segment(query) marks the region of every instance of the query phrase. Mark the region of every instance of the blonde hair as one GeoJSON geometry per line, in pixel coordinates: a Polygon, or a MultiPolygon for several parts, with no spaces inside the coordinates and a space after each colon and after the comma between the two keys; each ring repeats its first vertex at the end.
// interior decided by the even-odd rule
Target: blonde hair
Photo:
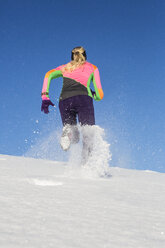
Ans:
{"type": "Polygon", "coordinates": [[[65,68],[62,68],[62,72],[71,72],[77,68],[81,66],[85,63],[86,59],[85,54],[84,56],[85,52],[85,49],[82,47],[77,47],[73,49],[72,52],[72,58],[73,60],[68,63],[63,67],[65,68]]]}

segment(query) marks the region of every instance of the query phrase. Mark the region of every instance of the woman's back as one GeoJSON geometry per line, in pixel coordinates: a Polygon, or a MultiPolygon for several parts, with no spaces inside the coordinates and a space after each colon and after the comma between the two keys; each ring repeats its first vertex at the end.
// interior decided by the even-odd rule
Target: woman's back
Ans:
{"type": "Polygon", "coordinates": [[[63,76],[64,77],[73,79],[78,82],[82,84],[87,87],[87,83],[89,78],[94,71],[95,68],[96,70],[96,66],[95,66],[90,63],[86,61],[84,64],[77,68],[73,71],[72,72],[64,71],[63,76]]]}

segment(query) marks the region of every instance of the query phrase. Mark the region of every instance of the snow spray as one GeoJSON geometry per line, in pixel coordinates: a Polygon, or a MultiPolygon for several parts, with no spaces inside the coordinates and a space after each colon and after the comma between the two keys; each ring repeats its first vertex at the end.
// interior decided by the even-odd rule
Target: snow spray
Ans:
{"type": "Polygon", "coordinates": [[[31,157],[39,159],[43,159],[57,161],[61,161],[66,162],[66,168],[64,174],[69,177],[81,177],[85,178],[106,177],[110,176],[109,170],[109,163],[111,159],[110,146],[107,142],[105,138],[105,133],[104,129],[96,125],[94,126],[83,126],[77,125],[80,133],[80,140],[78,144],[72,144],[68,152],[63,151],[60,146],[60,139],[62,131],[63,130],[59,129],[52,131],[48,134],[37,141],[35,145],[34,145],[26,152],[25,157],[31,157]],[[89,137],[88,144],[92,143],[92,150],[86,162],[82,163],[83,140],[89,137]]]}
{"type": "Polygon", "coordinates": [[[82,142],[81,142],[77,145],[72,145],[69,157],[67,173],[71,173],[69,174],[75,177],[77,173],[83,177],[93,178],[98,177],[109,177],[110,175],[110,170],[109,163],[111,159],[110,146],[105,139],[105,133],[104,129],[100,127],[95,125],[96,126],[85,126],[79,127],[79,128],[81,135],[82,142]],[[85,137],[91,137],[89,138],[91,139],[87,141],[92,143],[92,150],[85,164],[82,164],[82,153],[83,147],[82,149],[83,144],[82,144],[84,136],[85,137]]]}
{"type": "Polygon", "coordinates": [[[57,129],[52,131],[51,131],[42,137],[40,137],[37,141],[25,154],[26,157],[30,157],[38,159],[43,159],[57,161],[67,161],[67,154],[61,148],[59,142],[61,134],[61,129],[57,129]]]}

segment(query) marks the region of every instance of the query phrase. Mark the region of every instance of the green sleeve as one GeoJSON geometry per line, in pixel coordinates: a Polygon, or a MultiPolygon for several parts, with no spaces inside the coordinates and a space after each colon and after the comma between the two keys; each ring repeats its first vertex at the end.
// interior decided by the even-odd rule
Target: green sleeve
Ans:
{"type": "Polygon", "coordinates": [[[55,78],[62,77],[63,76],[61,71],[59,70],[53,72],[49,75],[48,80],[47,89],[46,92],[48,92],[49,95],[49,91],[51,80],[53,79],[57,79],[55,78]]]}

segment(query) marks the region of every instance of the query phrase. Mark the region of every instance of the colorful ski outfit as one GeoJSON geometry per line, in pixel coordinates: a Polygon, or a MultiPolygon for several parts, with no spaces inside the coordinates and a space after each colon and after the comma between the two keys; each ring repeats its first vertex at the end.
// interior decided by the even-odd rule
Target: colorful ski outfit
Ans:
{"type": "Polygon", "coordinates": [[[71,72],[66,71],[62,72],[62,70],[65,65],[60,66],[54,69],[47,72],[44,79],[42,91],[42,100],[49,100],[49,89],[51,80],[59,77],[63,77],[63,87],[60,96],[59,101],[59,105],[62,121],[64,125],[68,124],[73,125],[77,124],[76,116],[78,115],[78,119],[81,125],[94,125],[95,123],[93,103],[93,97],[97,102],[103,98],[103,90],[102,90],[98,68],[92,64],[86,61],[83,65],[77,68],[71,72]],[[93,94],[90,88],[91,80],[94,86],[95,94],[93,94]]]}

